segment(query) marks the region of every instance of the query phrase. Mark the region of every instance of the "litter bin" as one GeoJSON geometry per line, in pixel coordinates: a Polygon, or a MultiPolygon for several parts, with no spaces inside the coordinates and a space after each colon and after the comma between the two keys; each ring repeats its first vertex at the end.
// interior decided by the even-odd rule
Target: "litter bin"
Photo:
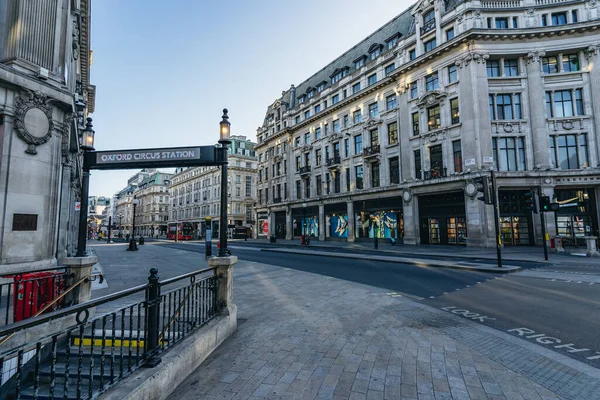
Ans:
{"type": "Polygon", "coordinates": [[[275,235],[271,235],[270,238],[270,243],[276,243],[276,237],[275,235]]]}

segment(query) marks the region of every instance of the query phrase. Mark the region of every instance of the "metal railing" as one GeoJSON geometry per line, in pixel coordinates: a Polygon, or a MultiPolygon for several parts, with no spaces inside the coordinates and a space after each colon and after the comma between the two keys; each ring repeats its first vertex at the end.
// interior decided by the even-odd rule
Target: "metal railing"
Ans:
{"type": "Polygon", "coordinates": [[[424,171],[424,180],[428,180],[441,178],[447,176],[447,167],[442,167],[444,168],[435,168],[431,170],[427,171],[424,171]]]}
{"type": "Polygon", "coordinates": [[[304,167],[300,167],[299,172],[299,174],[303,174],[310,173],[311,169],[311,167],[309,166],[302,166],[304,167]]]}
{"type": "Polygon", "coordinates": [[[368,157],[376,155],[380,153],[380,146],[378,143],[377,145],[373,145],[369,147],[365,147],[363,150],[363,157],[368,157]]]}
{"type": "Polygon", "coordinates": [[[328,158],[326,162],[326,163],[328,167],[331,166],[337,165],[341,163],[341,158],[339,154],[336,154],[332,157],[334,158],[328,158]]]}
{"type": "Polygon", "coordinates": [[[436,22],[435,18],[432,19],[424,23],[423,27],[421,27],[420,31],[422,35],[432,30],[436,27],[436,22]]]}
{"type": "Polygon", "coordinates": [[[141,366],[153,367],[160,362],[160,353],[187,337],[194,330],[212,320],[219,311],[218,294],[219,278],[216,274],[216,268],[208,268],[159,282],[158,271],[153,268],[150,272],[148,284],[138,286],[84,303],[18,322],[0,329],[0,337],[7,337],[58,319],[69,320],[68,327],[36,341],[8,349],[10,342],[0,352],[0,399],[38,398],[85,399],[94,398],[141,366]],[[91,319],[90,315],[106,307],[112,310],[91,319]],[[174,288],[166,292],[161,291],[167,284],[174,288]]]}
{"type": "MultiPolygon", "coordinates": [[[[34,316],[37,312],[68,288],[70,276],[64,268],[55,268],[49,270],[33,271],[30,273],[22,273],[3,276],[0,285],[0,326],[7,325],[34,316]]],[[[62,308],[66,304],[64,300],[54,303],[50,310],[51,311],[62,308]]]]}

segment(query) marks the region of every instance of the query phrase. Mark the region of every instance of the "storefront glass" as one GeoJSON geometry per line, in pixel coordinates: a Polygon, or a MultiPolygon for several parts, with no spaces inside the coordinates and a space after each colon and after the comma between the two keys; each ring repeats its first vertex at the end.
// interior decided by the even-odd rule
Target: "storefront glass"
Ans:
{"type": "Polygon", "coordinates": [[[399,218],[400,213],[396,211],[376,211],[372,212],[363,212],[356,214],[355,218],[356,224],[356,238],[364,237],[373,238],[377,235],[378,238],[392,238],[397,239],[402,237],[403,231],[403,221],[401,217],[399,218]]]}
{"type": "Polygon", "coordinates": [[[348,219],[346,214],[340,215],[334,215],[336,214],[330,216],[329,220],[330,222],[330,237],[335,238],[348,238],[348,219]]]}

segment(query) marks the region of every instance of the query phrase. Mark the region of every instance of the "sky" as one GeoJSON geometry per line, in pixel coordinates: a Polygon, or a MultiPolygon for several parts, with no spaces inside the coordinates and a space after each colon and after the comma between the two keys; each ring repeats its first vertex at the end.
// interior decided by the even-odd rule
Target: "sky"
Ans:
{"type": "MultiPolygon", "coordinates": [[[[93,54],[90,83],[96,86],[96,102],[93,117],[96,150],[107,150],[184,146],[211,145],[217,143],[222,110],[228,108],[232,135],[244,135],[256,142],[256,128],[262,124],[267,107],[293,84],[299,84],[412,5],[413,0],[282,0],[230,0],[226,2],[201,0],[92,0],[91,47],[93,54]]],[[[136,170],[92,171],[90,182],[90,195],[111,196],[126,186],[127,180],[136,170]]]]}

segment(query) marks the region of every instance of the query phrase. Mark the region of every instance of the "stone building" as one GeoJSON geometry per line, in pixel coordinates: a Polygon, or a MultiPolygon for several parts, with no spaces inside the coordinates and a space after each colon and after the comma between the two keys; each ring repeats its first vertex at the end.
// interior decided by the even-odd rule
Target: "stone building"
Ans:
{"type": "MultiPolygon", "coordinates": [[[[139,185],[152,175],[158,172],[156,169],[142,169],[141,171],[136,173],[128,179],[126,187],[122,189],[113,196],[113,202],[115,205],[113,219],[118,228],[120,234],[125,235],[128,233],[132,234],[133,212],[133,200],[139,185]]],[[[136,208],[136,214],[138,214],[137,206],[136,208]]],[[[136,224],[138,223],[138,219],[136,219],[136,224]]]]}
{"type": "Polygon", "coordinates": [[[134,195],[138,202],[136,209],[136,236],[149,236],[151,237],[165,235],[167,231],[169,200],[169,185],[173,174],[166,173],[157,171],[144,179],[137,186],[134,195]]]}
{"type": "Polygon", "coordinates": [[[64,257],[75,253],[78,223],[77,203],[81,201],[80,197],[82,157],[79,147],[79,138],[88,114],[94,111],[95,86],[90,85],[90,0],[0,0],[0,254],[0,271],[22,271],[52,267],[64,257]]]}
{"type": "MultiPolygon", "coordinates": [[[[170,194],[171,208],[170,206],[169,224],[186,222],[191,224],[195,237],[203,236],[205,232],[205,217],[211,217],[212,236],[217,238],[220,224],[220,187],[221,169],[217,167],[195,167],[180,170],[171,178],[170,194]]],[[[256,201],[256,180],[257,160],[254,148],[255,144],[242,135],[232,135],[228,161],[228,226],[243,226],[254,229],[255,222],[253,218],[256,201]]]]}
{"type": "Polygon", "coordinates": [[[289,238],[305,233],[321,240],[334,239],[351,241],[375,237],[393,237],[410,244],[466,244],[474,246],[495,246],[493,207],[480,202],[474,179],[497,171],[501,234],[504,245],[530,245],[542,243],[540,216],[526,209],[528,191],[538,190],[560,205],[559,211],[545,213],[549,234],[577,239],[598,234],[600,95],[600,1],[517,0],[421,0],[303,82],[292,87],[268,107],[264,121],[257,131],[259,218],[271,234],[289,238]]]}

